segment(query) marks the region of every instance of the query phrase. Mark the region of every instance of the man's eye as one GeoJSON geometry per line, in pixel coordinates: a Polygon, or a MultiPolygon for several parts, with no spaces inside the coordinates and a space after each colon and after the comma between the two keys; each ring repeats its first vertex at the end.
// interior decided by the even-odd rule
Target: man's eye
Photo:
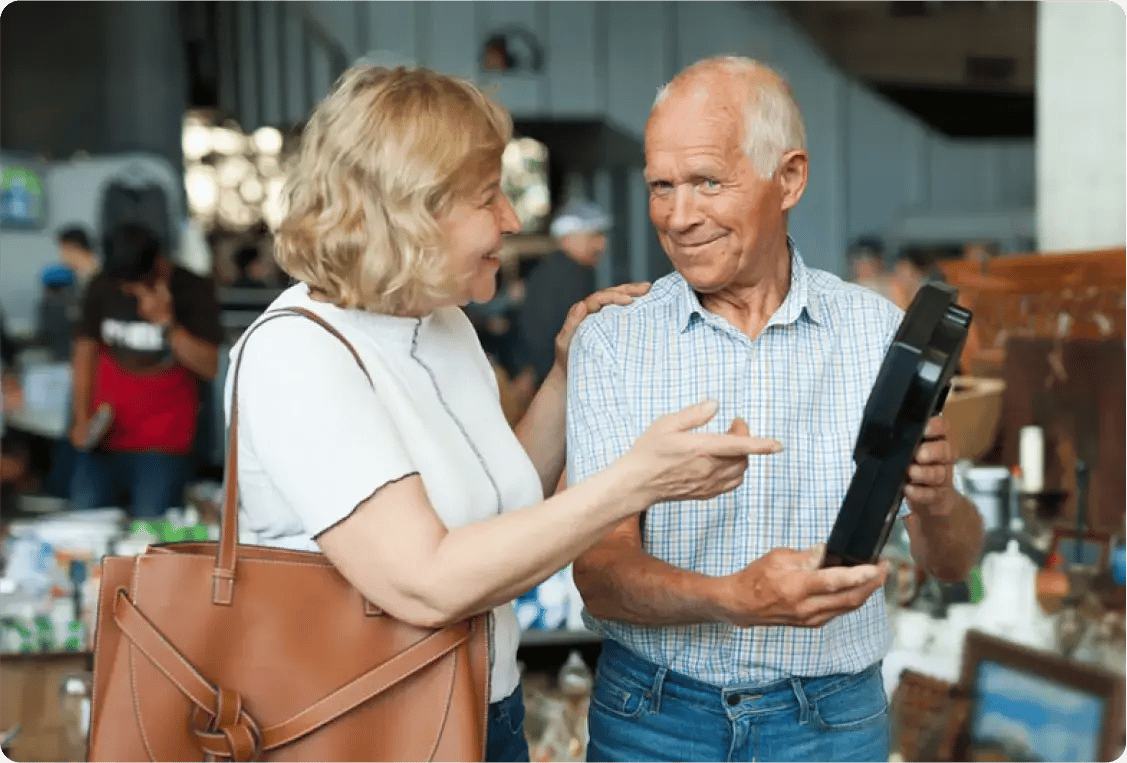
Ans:
{"type": "Polygon", "coordinates": [[[651,193],[656,195],[668,193],[672,188],[672,184],[666,181],[654,181],[649,184],[649,186],[651,193]]]}
{"type": "Polygon", "coordinates": [[[706,189],[714,191],[716,190],[720,190],[721,186],[721,182],[715,179],[705,179],[703,183],[706,189]]]}

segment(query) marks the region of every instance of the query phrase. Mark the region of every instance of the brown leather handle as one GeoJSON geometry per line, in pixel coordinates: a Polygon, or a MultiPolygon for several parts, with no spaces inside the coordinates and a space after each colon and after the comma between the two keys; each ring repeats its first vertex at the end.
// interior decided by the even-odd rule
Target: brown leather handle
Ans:
{"type": "Polygon", "coordinates": [[[222,522],[218,547],[216,565],[213,571],[213,604],[230,604],[233,596],[238,540],[238,381],[244,350],[251,334],[267,322],[282,317],[297,315],[311,320],[322,327],[345,345],[373,387],[372,379],[355,348],[339,331],[313,312],[305,308],[289,307],[269,311],[264,317],[248,329],[242,338],[242,344],[235,360],[230,423],[228,432],[225,465],[225,483],[222,513],[222,522]]]}
{"type": "MultiPolygon", "coordinates": [[[[226,688],[213,686],[157,629],[130,600],[125,588],[117,588],[113,604],[113,616],[123,635],[199,709],[212,718],[224,716],[224,705],[229,703],[234,709],[223,729],[231,735],[234,728],[243,731],[247,741],[236,748],[244,753],[242,759],[253,759],[261,751],[267,751],[292,742],[327,724],[435,662],[466,642],[478,626],[480,617],[457,622],[431,634],[337,689],[285,721],[262,730],[243,708],[237,694],[226,688]]],[[[206,753],[223,756],[223,733],[197,728],[197,735],[206,753]]]]}

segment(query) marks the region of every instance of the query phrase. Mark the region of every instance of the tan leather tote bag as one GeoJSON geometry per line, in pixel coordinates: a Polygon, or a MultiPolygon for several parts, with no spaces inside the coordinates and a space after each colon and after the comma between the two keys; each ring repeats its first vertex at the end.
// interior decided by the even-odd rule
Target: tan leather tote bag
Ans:
{"type": "MultiPolygon", "coordinates": [[[[360,595],[322,554],[238,544],[237,394],[233,401],[226,456],[226,483],[220,541],[155,544],[136,557],[106,557],[103,561],[94,648],[94,679],[88,755],[89,761],[358,761],[483,760],[487,730],[489,653],[487,613],[437,630],[413,626],[386,615],[360,595]]],[[[343,342],[364,370],[356,350],[334,329],[310,311],[288,308],[271,312],[261,323],[297,313],[317,322],[343,342]]],[[[241,350],[234,366],[236,391],[242,356],[241,350]]]]}

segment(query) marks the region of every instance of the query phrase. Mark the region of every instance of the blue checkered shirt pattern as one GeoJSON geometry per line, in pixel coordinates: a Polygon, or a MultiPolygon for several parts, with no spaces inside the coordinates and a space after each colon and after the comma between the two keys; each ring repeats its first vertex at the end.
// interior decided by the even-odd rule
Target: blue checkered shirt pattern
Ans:
{"type": "MultiPolygon", "coordinates": [[[[734,417],[744,417],[753,435],[775,438],[785,446],[780,454],[752,457],[743,485],[714,499],[657,503],[645,513],[643,541],[646,552],[677,567],[716,577],[736,572],[775,547],[802,549],[826,541],[855,468],[851,455],[868,395],[904,313],[883,297],[825,272],[807,267],[791,241],[791,284],[786,298],[754,341],[722,318],[703,309],[694,291],[678,272],[657,280],[649,293],[627,306],[609,306],[582,322],[571,347],[567,402],[568,476],[572,484],[599,472],[621,456],[655,419],[711,397],[720,403],[718,414],[699,431],[724,432],[734,417]]],[[[815,630],[776,625],[741,628],[716,621],[668,628],[598,620],[583,612],[588,627],[623,644],[647,660],[718,686],[757,686],[790,676],[807,677],[859,672],[884,657],[890,644],[883,593],[878,590],[862,607],[815,630]]]]}

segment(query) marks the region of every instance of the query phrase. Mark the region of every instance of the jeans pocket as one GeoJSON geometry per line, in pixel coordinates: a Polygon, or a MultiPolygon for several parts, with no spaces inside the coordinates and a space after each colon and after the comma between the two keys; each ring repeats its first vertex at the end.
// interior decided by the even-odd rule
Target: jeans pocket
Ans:
{"type": "Polygon", "coordinates": [[[591,707],[622,718],[635,718],[641,715],[648,705],[650,687],[643,686],[613,670],[608,670],[600,664],[591,696],[591,707]]]}
{"type": "Polygon", "coordinates": [[[826,730],[841,731],[858,729],[876,725],[887,721],[888,701],[884,688],[881,670],[870,668],[829,693],[810,699],[815,724],[826,730]]]}

